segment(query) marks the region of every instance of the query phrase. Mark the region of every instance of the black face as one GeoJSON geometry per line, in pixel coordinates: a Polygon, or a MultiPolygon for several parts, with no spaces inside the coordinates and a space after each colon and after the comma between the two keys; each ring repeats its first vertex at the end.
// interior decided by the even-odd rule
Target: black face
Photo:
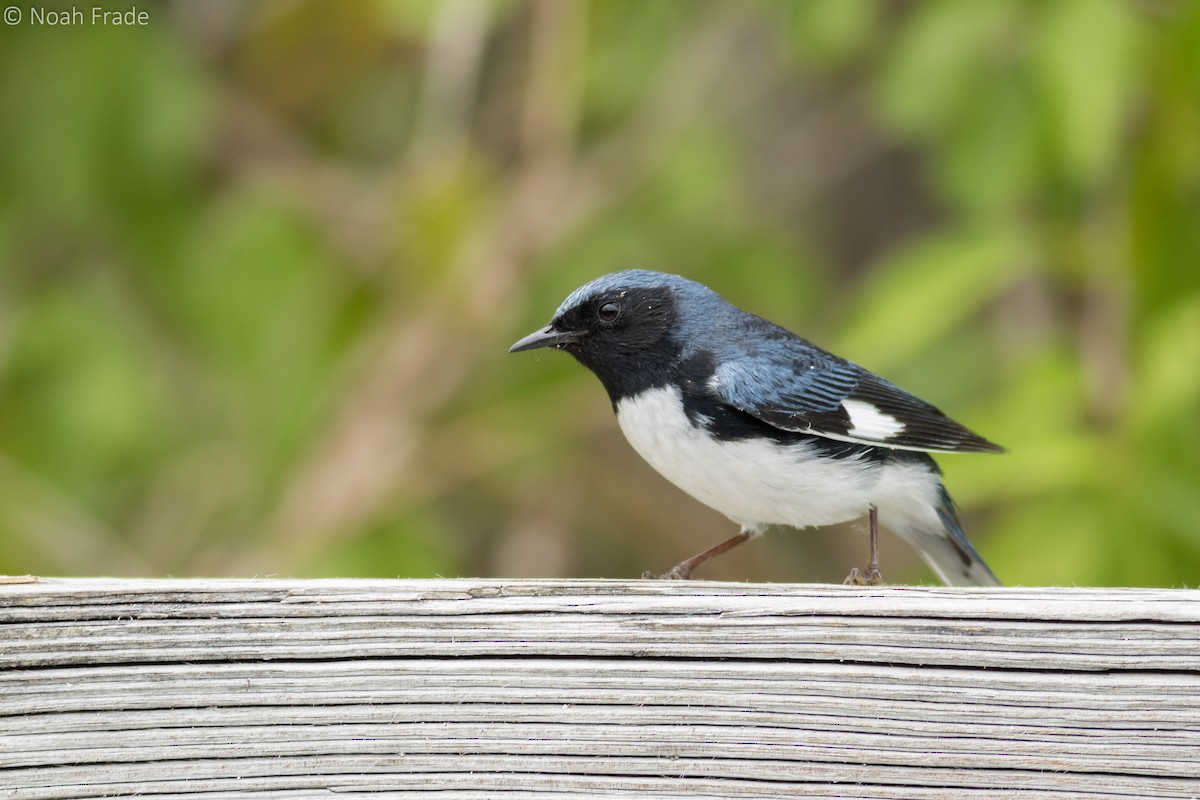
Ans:
{"type": "Polygon", "coordinates": [[[568,352],[598,376],[615,404],[619,399],[668,382],[680,355],[680,348],[673,335],[677,320],[674,300],[670,289],[631,288],[614,290],[588,298],[556,317],[548,328],[514,345],[514,350],[543,346],[553,346],[568,352]]]}

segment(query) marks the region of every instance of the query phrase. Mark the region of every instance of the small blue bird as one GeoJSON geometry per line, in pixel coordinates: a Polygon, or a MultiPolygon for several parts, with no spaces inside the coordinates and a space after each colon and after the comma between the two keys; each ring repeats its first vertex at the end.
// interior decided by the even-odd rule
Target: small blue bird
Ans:
{"type": "Polygon", "coordinates": [[[687,579],[697,566],[777,524],[803,528],[870,518],[870,558],[864,573],[854,568],[846,583],[880,584],[877,543],[878,520],[910,543],[947,585],[1000,585],[964,534],[931,452],[1003,452],[1001,448],[948,418],[941,411],[859,366],[827,352],[779,326],[736,307],[704,285],[678,276],[643,270],[629,270],[602,276],[568,295],[548,326],[512,344],[511,353],[550,346],[568,352],[597,376],[608,392],[620,427],[634,449],[662,475],[696,499],[728,516],[742,527],[737,535],[677,565],[662,577],[687,579]]]}

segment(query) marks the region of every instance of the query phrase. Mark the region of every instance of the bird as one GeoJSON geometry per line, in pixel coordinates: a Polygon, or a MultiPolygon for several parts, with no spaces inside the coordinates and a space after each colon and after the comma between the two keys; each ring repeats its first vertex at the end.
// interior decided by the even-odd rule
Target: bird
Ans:
{"type": "Polygon", "coordinates": [[[551,347],[566,352],[597,376],[610,398],[619,426],[633,449],[668,481],[739,525],[739,533],[685,560],[657,578],[687,579],[698,566],[777,525],[801,529],[869,519],[870,549],[865,570],[852,569],[845,582],[864,586],[883,583],[878,558],[877,525],[887,527],[913,547],[945,585],[996,586],[1001,584],[965,535],[932,453],[999,453],[1004,449],[947,417],[937,408],[858,365],[826,351],[777,324],[739,308],[703,284],[678,275],[633,268],[601,276],[570,293],[545,327],[520,339],[508,349],[513,353],[551,347]]]}

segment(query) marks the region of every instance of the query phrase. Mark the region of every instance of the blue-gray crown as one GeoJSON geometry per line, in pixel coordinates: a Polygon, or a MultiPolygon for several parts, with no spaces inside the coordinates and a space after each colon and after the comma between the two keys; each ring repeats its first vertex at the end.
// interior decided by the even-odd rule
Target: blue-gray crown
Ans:
{"type": "Polygon", "coordinates": [[[706,305],[714,300],[724,305],[725,301],[709,288],[697,282],[678,275],[642,269],[630,269],[607,274],[599,277],[575,290],[564,300],[555,313],[555,317],[595,297],[618,290],[666,287],[688,300],[690,304],[706,305]]]}

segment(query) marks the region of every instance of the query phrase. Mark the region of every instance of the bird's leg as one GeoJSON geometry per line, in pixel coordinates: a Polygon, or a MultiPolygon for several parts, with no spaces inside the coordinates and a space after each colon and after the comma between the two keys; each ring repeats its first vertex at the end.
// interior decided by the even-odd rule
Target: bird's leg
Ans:
{"type": "Polygon", "coordinates": [[[865,572],[861,572],[857,567],[853,568],[844,583],[848,585],[879,585],[883,583],[878,560],[878,516],[876,506],[872,503],[869,507],[869,522],[870,556],[865,572]]]}
{"type": "Polygon", "coordinates": [[[867,585],[879,585],[883,583],[878,560],[878,515],[876,506],[872,503],[869,508],[869,525],[870,555],[865,578],[867,585]]]}
{"type": "Polygon", "coordinates": [[[725,552],[748,540],[751,535],[751,530],[743,529],[736,535],[678,564],[666,573],[657,576],[648,571],[643,574],[643,578],[677,579],[689,579],[693,570],[708,560],[725,552]]]}

